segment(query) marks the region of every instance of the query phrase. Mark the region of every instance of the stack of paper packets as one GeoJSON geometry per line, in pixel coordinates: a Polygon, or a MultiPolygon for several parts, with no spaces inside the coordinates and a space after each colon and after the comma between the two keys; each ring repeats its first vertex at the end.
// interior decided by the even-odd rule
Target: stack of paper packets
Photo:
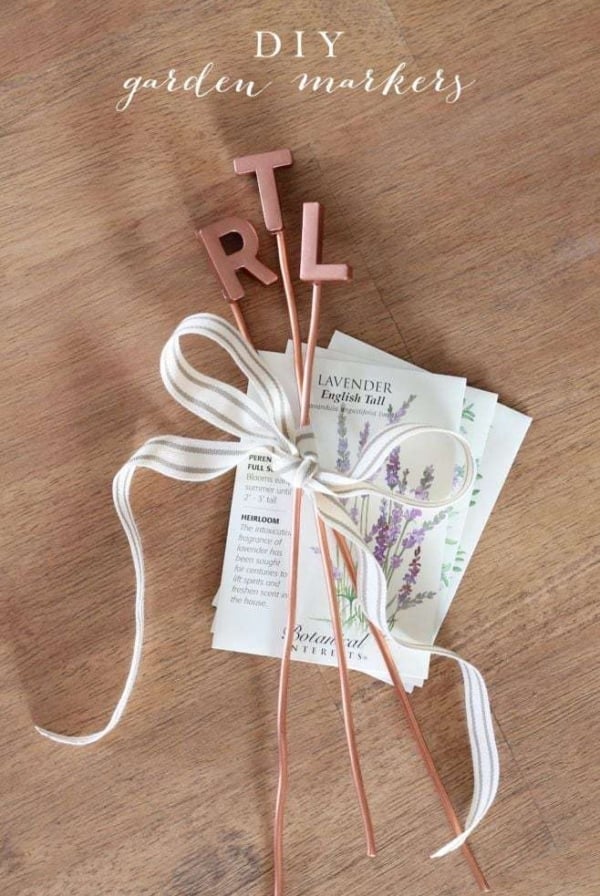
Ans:
{"type": "MultiPolygon", "coordinates": [[[[322,466],[347,473],[353,467],[367,439],[391,422],[430,424],[462,433],[469,442],[479,471],[471,494],[445,511],[421,510],[371,498],[351,499],[346,506],[385,572],[389,584],[388,625],[416,641],[433,644],[530,424],[530,418],[498,403],[496,394],[469,387],[463,378],[433,374],[337,331],[328,348],[317,351],[312,388],[311,416],[322,466]]],[[[286,621],[292,502],[290,487],[271,473],[268,457],[255,454],[236,474],[221,584],[215,603],[217,607],[213,627],[213,647],[274,657],[281,657],[286,621]]],[[[302,519],[298,609],[293,658],[326,665],[336,665],[337,656],[311,503],[305,500],[302,519]]],[[[432,437],[392,452],[380,472],[381,482],[395,493],[433,498],[447,494],[463,473],[448,439],[432,437]]],[[[333,540],[337,588],[349,667],[386,681],[390,681],[333,540]]],[[[429,658],[422,652],[398,649],[396,657],[405,687],[410,691],[427,679],[429,658]]],[[[290,345],[286,354],[264,353],[264,357],[287,389],[292,405],[298,406],[290,345]]]]}

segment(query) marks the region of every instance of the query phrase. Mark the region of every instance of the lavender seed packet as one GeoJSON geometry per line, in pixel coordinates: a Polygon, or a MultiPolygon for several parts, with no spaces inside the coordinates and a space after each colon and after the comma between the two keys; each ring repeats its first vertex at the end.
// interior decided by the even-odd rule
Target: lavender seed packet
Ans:
{"type": "MultiPolygon", "coordinates": [[[[265,458],[255,457],[237,471],[221,584],[215,617],[213,647],[280,657],[286,621],[287,573],[290,536],[291,490],[271,475],[265,458]]],[[[350,470],[370,436],[393,421],[421,422],[459,431],[466,383],[463,378],[438,376],[376,363],[332,359],[325,350],[318,352],[314,371],[311,407],[321,463],[328,469],[350,470]]],[[[381,563],[390,584],[389,624],[421,642],[435,625],[448,522],[446,511],[427,511],[363,498],[350,501],[348,510],[381,563]]],[[[293,658],[335,666],[337,659],[314,521],[308,500],[302,518],[298,612],[293,658]]],[[[456,455],[442,436],[437,445],[432,438],[427,445],[403,446],[402,451],[393,451],[381,470],[382,483],[398,495],[406,491],[421,497],[446,495],[456,474],[456,455]]],[[[336,577],[349,666],[387,681],[387,672],[370,635],[367,624],[340,559],[336,558],[336,577]]],[[[398,646],[396,657],[404,680],[422,680],[427,675],[427,656],[398,646]]],[[[293,398],[293,372],[289,356],[264,353],[280,380],[285,380],[293,398]]]]}
{"type": "MultiPolygon", "coordinates": [[[[531,422],[531,418],[498,403],[497,395],[467,386],[461,420],[461,432],[469,440],[477,466],[477,477],[469,502],[461,508],[454,508],[450,515],[446,540],[446,547],[437,605],[437,617],[429,639],[433,643],[447,614],[488,520],[531,422]]],[[[330,347],[337,356],[368,358],[414,370],[414,365],[337,331],[330,342],[330,347]]],[[[415,679],[406,685],[421,686],[424,680],[415,679]]]]}

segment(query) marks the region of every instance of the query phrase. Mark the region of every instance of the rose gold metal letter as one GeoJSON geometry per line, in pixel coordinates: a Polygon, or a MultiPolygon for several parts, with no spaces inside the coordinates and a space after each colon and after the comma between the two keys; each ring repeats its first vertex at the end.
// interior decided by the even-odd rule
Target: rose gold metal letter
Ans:
{"type": "Polygon", "coordinates": [[[303,203],[302,239],[301,246],[300,280],[316,283],[351,280],[352,270],[347,264],[321,264],[323,221],[323,210],[321,204],[317,202],[303,203]]]}
{"type": "Polygon", "coordinates": [[[278,279],[276,274],[257,259],[259,242],[256,230],[250,222],[239,217],[231,216],[209,225],[198,230],[197,235],[204,245],[215,273],[222,287],[225,296],[231,303],[243,298],[245,294],[244,288],[236,272],[241,269],[252,275],[264,285],[270,285],[278,279]],[[238,234],[242,240],[242,248],[229,254],[226,253],[221,241],[222,237],[233,233],[238,234]]]}
{"type": "Polygon", "coordinates": [[[283,228],[281,210],[274,171],[278,167],[287,167],[293,165],[293,158],[290,149],[283,149],[238,158],[233,161],[235,174],[256,174],[265,226],[272,233],[280,232],[283,228]]]}

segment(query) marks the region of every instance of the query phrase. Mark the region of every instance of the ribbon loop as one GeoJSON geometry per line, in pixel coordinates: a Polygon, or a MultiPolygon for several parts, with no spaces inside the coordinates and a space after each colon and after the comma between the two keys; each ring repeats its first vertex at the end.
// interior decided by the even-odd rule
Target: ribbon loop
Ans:
{"type": "Polygon", "coordinates": [[[144,617],[144,563],[141,540],[129,501],[131,481],[137,468],[149,468],[168,477],[186,481],[206,481],[227,472],[246,460],[250,452],[262,451],[271,457],[273,471],[292,486],[311,493],[321,519],[351,543],[357,554],[358,596],[367,617],[392,644],[450,658],[459,664],[464,680],[466,710],[474,774],[474,795],[464,831],[434,855],[442,855],[460,846],[491,807],[498,785],[498,758],[485,682],[477,670],[451,651],[416,642],[398,628],[390,632],[386,618],[387,588],[384,573],[343,505],[344,499],[356,495],[371,495],[407,505],[425,508],[449,507],[470,492],[476,472],[469,444],[458,434],[431,426],[396,424],[384,428],[370,440],[349,476],[320,468],[314,434],[310,427],[297,427],[284,389],[256,351],[226,321],[212,314],[191,315],[179,324],[162,351],[160,369],[164,385],[175,400],[201,419],[238,438],[237,442],[201,440],[169,435],[148,440],[119,471],[113,479],[113,501],[130,546],[136,576],[135,633],[132,657],[123,690],[107,724],[100,731],[80,736],[63,735],[37,727],[39,733],[57,742],[83,746],[99,740],[117,726],[133,689],[142,656],[144,617]],[[435,434],[451,439],[465,454],[465,475],[460,489],[435,500],[395,494],[371,482],[392,450],[413,437],[435,434]],[[258,400],[253,400],[236,388],[196,371],[185,358],[180,347],[181,337],[189,335],[203,336],[223,347],[254,388],[258,400]]]}
{"type": "Polygon", "coordinates": [[[228,322],[213,314],[197,314],[186,318],[176,329],[161,352],[160,371],[166,389],[179,404],[216,427],[245,441],[251,440],[255,445],[262,441],[288,450],[296,432],[291,407],[284,389],[258,354],[245,342],[228,322]],[[200,335],[220,345],[229,355],[259,395],[259,402],[255,402],[244,393],[218,380],[202,374],[189,364],[181,351],[180,340],[185,335],[200,335]]]}

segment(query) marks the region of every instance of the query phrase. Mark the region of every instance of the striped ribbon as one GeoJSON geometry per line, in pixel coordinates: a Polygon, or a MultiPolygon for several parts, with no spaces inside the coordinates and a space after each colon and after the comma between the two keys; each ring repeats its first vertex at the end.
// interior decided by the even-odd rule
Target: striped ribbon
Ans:
{"type": "Polygon", "coordinates": [[[128,539],[136,573],[135,632],[132,658],[124,688],[107,724],[98,732],[81,736],[62,735],[36,726],[37,732],[55,741],[72,745],[87,745],[98,741],[117,726],[133,689],[142,654],[144,615],[144,563],[140,536],[131,508],[129,494],[134,471],[142,466],[174,479],[201,482],[213,479],[243,463],[250,453],[260,451],[271,456],[273,471],[296,488],[301,488],[314,502],[320,516],[329,528],[338,532],[353,545],[357,557],[358,597],[369,620],[395,645],[449,658],[457,662],[463,677],[474,780],[472,804],[462,833],[433,854],[435,858],[456,849],[464,842],[491,807],[498,787],[499,766],[487,689],[479,670],[449,650],[415,641],[396,627],[390,632],[386,617],[387,589],[384,573],[345,508],[342,499],[360,495],[378,496],[399,504],[429,509],[448,507],[470,491],[475,473],[473,459],[468,443],[457,433],[431,426],[395,424],[382,429],[370,440],[349,476],[320,468],[313,432],[309,427],[297,428],[286,392],[266,364],[228,322],[212,314],[196,314],[181,321],[162,351],[160,369],[165,387],[175,400],[199,417],[234,437],[239,441],[212,441],[173,436],[154,437],[137,450],[113,478],[113,499],[119,518],[128,539]],[[437,501],[392,493],[371,483],[392,450],[412,438],[439,434],[455,442],[464,452],[466,474],[459,490],[437,501]],[[255,399],[221,381],[200,373],[185,360],[179,342],[185,335],[203,336],[223,347],[253,386],[255,399]]]}

